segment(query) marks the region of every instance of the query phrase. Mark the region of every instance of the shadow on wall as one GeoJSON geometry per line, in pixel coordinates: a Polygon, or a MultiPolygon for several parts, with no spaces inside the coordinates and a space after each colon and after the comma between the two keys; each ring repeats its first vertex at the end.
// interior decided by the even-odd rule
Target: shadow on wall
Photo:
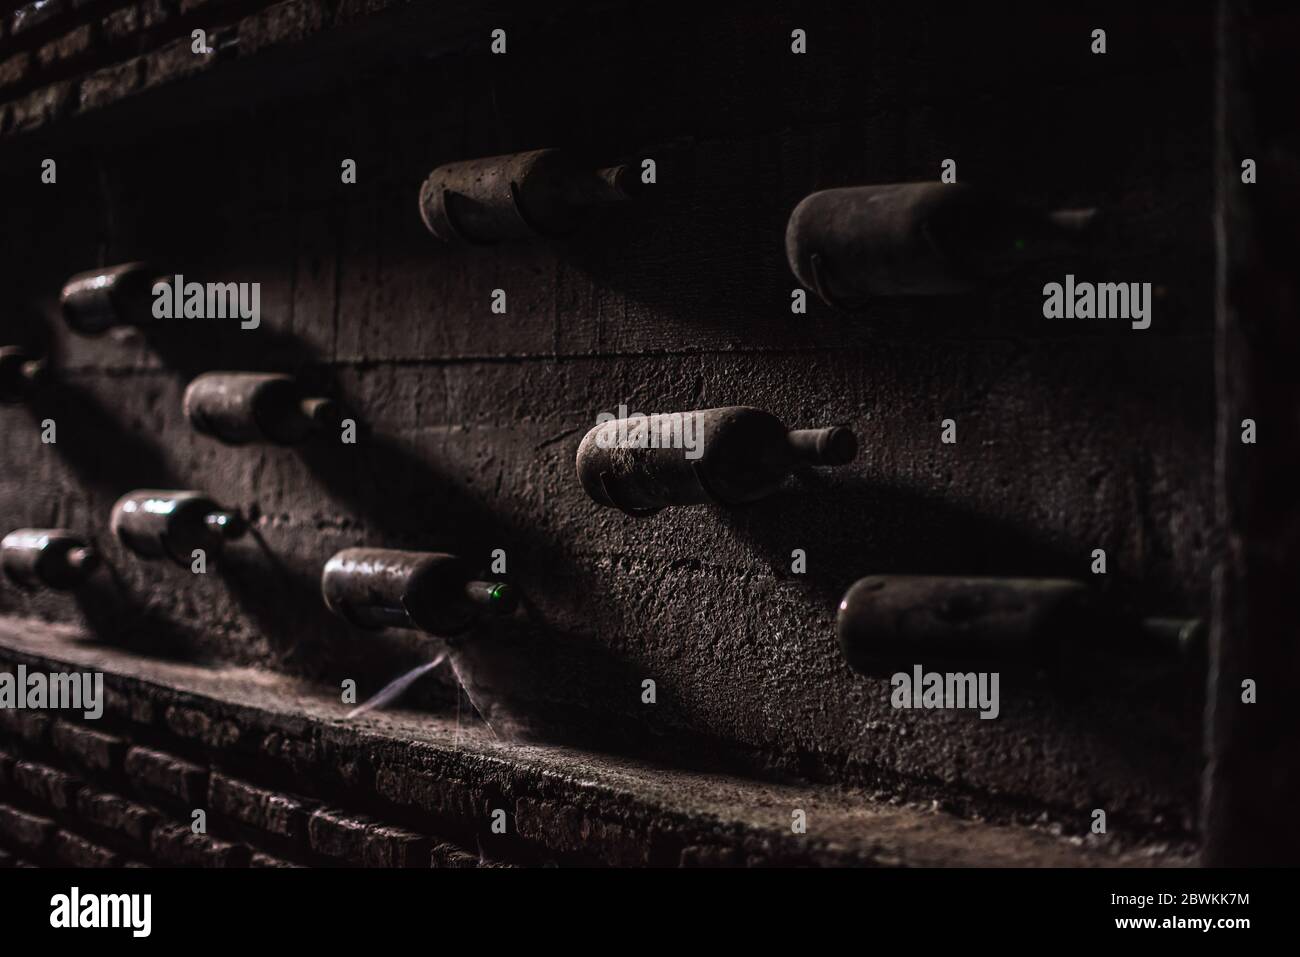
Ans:
{"type": "Polygon", "coordinates": [[[101,566],[75,593],[75,600],[94,642],[100,643],[175,662],[194,662],[196,657],[188,652],[193,640],[192,629],[175,619],[147,595],[134,588],[106,557],[101,566]]]}
{"type": "Polygon", "coordinates": [[[744,507],[717,510],[719,521],[748,543],[779,577],[799,584],[827,609],[835,609],[846,588],[859,578],[873,574],[961,574],[1063,576],[1077,577],[1084,558],[1015,524],[983,515],[937,494],[869,480],[859,475],[830,474],[803,468],[779,493],[744,507]],[[817,573],[793,574],[791,548],[802,547],[817,573]]]}
{"type": "MultiPolygon", "coordinates": [[[[1013,524],[979,515],[932,494],[809,470],[772,498],[743,508],[711,511],[780,577],[795,583],[830,616],[851,581],[871,572],[1059,574],[1078,569],[1078,556],[1013,524]],[[833,572],[805,577],[789,574],[791,534],[807,544],[811,560],[833,572]]],[[[236,363],[227,337],[208,327],[145,329],[146,339],[181,383],[215,368],[292,372],[312,391],[333,396],[358,420],[358,444],[309,443],[296,449],[322,487],[346,504],[367,530],[351,544],[449,550],[483,559],[504,542],[511,549],[513,573],[545,568],[547,579],[580,577],[561,542],[477,499],[409,444],[379,434],[360,416],[329,363],[301,340],[263,323],[252,369],[244,346],[236,363]]],[[[704,738],[669,676],[660,675],[655,722],[638,707],[642,668],[611,651],[607,634],[584,634],[552,621],[525,593],[524,610],[515,619],[490,623],[452,656],[472,701],[505,734],[527,740],[565,740],[622,751],[639,750],[681,759],[669,739],[704,738]]],[[[217,566],[222,583],[286,669],[321,679],[357,678],[365,695],[405,669],[430,659],[435,642],[407,632],[362,633],[329,614],[320,599],[318,566],[305,567],[299,555],[279,554],[256,532],[252,548],[230,549],[217,566]]],[[[91,445],[61,442],[58,448],[85,482],[114,495],[138,486],[183,487],[155,446],[124,426],[86,390],[65,383],[55,387],[35,414],[89,411],[91,445]]],[[[185,629],[111,570],[112,590],[87,596],[82,609],[99,632],[148,653],[178,657],[188,646],[185,629]],[[124,615],[109,598],[134,611],[124,615]]],[[[451,689],[445,681],[425,681],[407,703],[446,707],[451,689]]],[[[731,763],[735,746],[709,740],[699,746],[701,766],[731,763]]]]}
{"type": "Polygon", "coordinates": [[[113,499],[135,488],[175,488],[176,479],[155,441],[122,423],[117,415],[100,401],[94,393],[72,382],[58,378],[57,367],[54,371],[55,381],[28,404],[33,420],[38,423],[47,418],[60,422],[76,422],[75,432],[64,426],[53,448],[76,474],[82,483],[113,499]]]}
{"type": "MultiPolygon", "coordinates": [[[[294,448],[320,484],[357,516],[364,529],[351,544],[450,551],[484,561],[477,573],[487,575],[486,559],[494,548],[508,543],[514,567],[560,569],[568,564],[562,547],[534,527],[505,519],[500,512],[473,498],[408,445],[373,431],[328,364],[304,342],[264,322],[258,331],[257,362],[249,363],[245,347],[234,360],[228,338],[209,327],[188,327],[182,337],[169,328],[142,327],[142,334],[182,387],[198,374],[216,369],[288,372],[314,393],[332,396],[357,423],[357,443],[308,442],[294,448]]],[[[625,746],[642,730],[634,723],[611,731],[607,711],[595,718],[585,703],[584,684],[638,688],[639,676],[596,641],[568,634],[549,625],[524,591],[523,610],[512,619],[493,622],[455,652],[454,659],[469,696],[495,726],[527,739],[593,740],[625,746]]],[[[363,697],[405,669],[431,659],[439,644],[434,638],[401,631],[362,632],[328,612],[320,596],[319,566],[304,567],[299,555],[278,554],[253,525],[250,546],[227,549],[213,569],[262,639],[272,644],[284,669],[321,679],[356,679],[363,697]]],[[[84,480],[114,495],[139,487],[186,487],[189,483],[168,470],[156,446],[125,427],[85,391],[63,383],[51,399],[59,410],[81,402],[94,411],[93,445],[60,442],[58,447],[84,480]],[[95,471],[100,458],[110,460],[110,469],[95,471]]],[[[164,620],[145,595],[134,594],[115,571],[110,577],[114,587],[88,596],[83,611],[102,637],[173,657],[189,646],[184,626],[164,620]]],[[[425,680],[406,702],[445,707],[454,693],[447,679],[425,680]]],[[[249,519],[257,519],[257,503],[243,503],[249,519]]]]}

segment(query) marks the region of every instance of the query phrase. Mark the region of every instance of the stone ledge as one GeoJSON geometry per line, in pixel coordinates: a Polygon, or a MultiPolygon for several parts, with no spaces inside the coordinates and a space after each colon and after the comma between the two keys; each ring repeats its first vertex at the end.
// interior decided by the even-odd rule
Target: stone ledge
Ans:
{"type": "MultiPolygon", "coordinates": [[[[1160,845],[1121,847],[1112,835],[1096,846],[1031,828],[978,823],[919,808],[878,803],[863,793],[826,786],[778,783],[666,767],[568,748],[509,744],[481,726],[459,726],[453,717],[397,710],[348,722],[346,708],[329,692],[285,676],[250,669],[175,663],[135,655],[93,643],[75,628],[26,619],[0,618],[0,662],[50,670],[89,669],[105,672],[106,716],[116,732],[133,725],[171,732],[226,757],[280,766],[307,784],[344,788],[434,822],[430,830],[476,834],[483,853],[495,860],[528,859],[630,865],[700,865],[735,864],[969,866],[1174,866],[1193,863],[1189,848],[1160,845]],[[507,811],[507,835],[496,837],[489,816],[497,808],[507,811]],[[797,809],[806,813],[807,834],[791,833],[791,813],[797,809]]],[[[472,855],[445,863],[469,865],[472,855]]]]}

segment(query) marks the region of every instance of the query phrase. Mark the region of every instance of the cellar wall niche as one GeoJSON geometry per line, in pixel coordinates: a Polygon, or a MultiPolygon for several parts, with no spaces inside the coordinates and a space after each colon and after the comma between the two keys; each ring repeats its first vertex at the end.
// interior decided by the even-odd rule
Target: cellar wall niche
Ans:
{"type": "MultiPolygon", "coordinates": [[[[1121,807],[1137,833],[1193,832],[1201,729],[1199,683],[1171,670],[1116,668],[1100,681],[1009,679],[999,720],[891,710],[888,683],[850,671],[834,639],[837,602],[857,578],[884,573],[1052,576],[1084,579],[1147,614],[1206,615],[1211,561],[1213,414],[1209,20],[1102,4],[1114,54],[1089,54],[1089,22],[1018,3],[1014,17],[907,3],[794,15],[749,5],[673,9],[621,4],[516,18],[509,55],[493,58],[471,30],[443,36],[430,12],[408,12],[391,58],[354,67],[326,41],[303,41],[335,68],[271,84],[210,83],[192,100],[184,83],[16,145],[4,165],[0,253],[18,322],[50,338],[58,382],[29,405],[0,409],[0,510],[10,527],[59,525],[90,534],[147,624],[111,639],[151,656],[245,664],[370,691],[430,656],[430,641],[410,633],[363,634],[328,613],[319,598],[320,567],[348,546],[454,550],[485,569],[501,547],[525,612],[485,627],[463,658],[484,699],[516,734],[699,765],[862,785],[991,817],[1047,817],[1082,832],[1092,807],[1121,807]],[[807,315],[793,315],[783,233],[792,208],[811,191],[839,186],[935,179],[950,156],[961,181],[994,186],[1046,207],[1097,206],[1106,232],[1079,270],[1092,280],[1153,283],[1153,325],[1043,319],[1041,288],[1065,267],[1039,267],[969,296],[877,300],[849,312],[809,299],[807,315]],[[853,465],[798,474],[776,495],[747,507],[678,509],[639,519],[595,506],[576,480],[573,454],[600,412],[681,410],[756,405],[796,428],[849,424],[861,445],[853,465]],[[421,180],[441,162],[552,146],[566,147],[598,164],[655,158],[658,181],[634,202],[602,211],[571,239],[468,248],[441,245],[422,225],[416,203],[421,180]],[[261,283],[261,327],[193,320],[93,338],[71,334],[58,317],[57,291],[73,272],[139,258],[189,278],[261,283]],[[180,399],[192,377],[214,369],[285,371],[336,399],[360,424],[357,446],[225,447],[189,428],[180,399]],[[133,488],[198,488],[250,517],[253,530],[206,576],[136,560],[106,533],[112,502],[133,488]],[[58,188],[41,188],[21,158],[59,148],[58,188]],[[791,28],[808,30],[810,53],[789,52],[791,28]],[[58,445],[41,445],[38,422],[59,422],[58,445]],[[420,28],[442,40],[422,52],[409,35],[420,28]],[[339,182],[344,158],[357,161],[356,185],[339,182]],[[1090,572],[1095,548],[1107,553],[1105,579],[1090,572]],[[491,312],[494,289],[506,291],[507,313],[491,312]],[[947,418],[957,422],[957,443],[939,440],[947,418]],[[807,572],[792,572],[792,550],[806,551],[807,572]],[[656,681],[657,702],[642,703],[643,680],[656,681]]],[[[83,602],[2,590],[0,614],[102,625],[83,602]]],[[[459,694],[447,672],[422,682],[403,706],[453,711],[459,694]]]]}

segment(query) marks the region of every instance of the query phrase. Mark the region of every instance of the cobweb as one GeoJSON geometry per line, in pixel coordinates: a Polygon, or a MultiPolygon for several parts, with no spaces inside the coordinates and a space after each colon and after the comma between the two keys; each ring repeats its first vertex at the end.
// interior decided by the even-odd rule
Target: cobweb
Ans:
{"type": "MultiPolygon", "coordinates": [[[[429,662],[420,665],[404,673],[386,685],[373,696],[349,712],[346,717],[350,719],[385,708],[393,703],[420,678],[435,669],[445,661],[449,663],[456,681],[471,706],[495,738],[499,737],[483,710],[479,706],[449,652],[444,650],[429,662]]],[[[460,731],[460,697],[458,692],[457,701],[457,725],[456,738],[458,743],[460,731]]]]}

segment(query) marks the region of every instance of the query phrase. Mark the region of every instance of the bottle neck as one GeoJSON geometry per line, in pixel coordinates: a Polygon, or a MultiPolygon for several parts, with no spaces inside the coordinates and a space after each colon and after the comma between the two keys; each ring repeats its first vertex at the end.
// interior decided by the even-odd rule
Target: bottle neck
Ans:
{"type": "Polygon", "coordinates": [[[1203,620],[1155,617],[1141,619],[1140,628],[1142,633],[1158,651],[1174,656],[1191,657],[1204,652],[1206,644],[1206,629],[1203,620]]]}
{"type": "Polygon", "coordinates": [[[98,556],[94,549],[88,546],[80,546],[69,550],[66,556],[65,561],[68,568],[80,576],[88,575],[94,571],[98,564],[98,556]]]}
{"type": "Polygon", "coordinates": [[[465,588],[466,597],[473,603],[483,607],[496,614],[505,615],[513,612],[517,605],[517,595],[507,583],[474,580],[466,583],[465,588]]]}
{"type": "Polygon", "coordinates": [[[583,207],[627,201],[632,195],[635,188],[635,172],[624,164],[591,171],[581,170],[568,177],[565,184],[565,197],[572,204],[583,207]]]}
{"type": "Polygon", "coordinates": [[[951,263],[971,279],[1003,277],[1027,264],[1060,258],[1073,259],[1084,250],[1099,216],[1098,209],[1066,209],[1047,212],[990,197],[984,202],[937,212],[930,225],[932,239],[951,263]]]}
{"type": "Polygon", "coordinates": [[[298,409],[301,415],[318,431],[325,431],[336,425],[340,418],[339,409],[333,400],[321,397],[310,397],[301,399],[298,404],[298,409]]]}
{"type": "Polygon", "coordinates": [[[28,385],[34,387],[41,385],[45,379],[49,364],[45,358],[28,360],[21,365],[21,375],[28,385]]]}
{"type": "Polygon", "coordinates": [[[245,532],[245,526],[241,517],[235,512],[224,510],[219,510],[208,513],[204,518],[205,526],[225,539],[234,539],[240,537],[245,532]]]}
{"type": "Polygon", "coordinates": [[[789,443],[800,463],[809,465],[832,466],[844,465],[853,460],[857,452],[857,441],[852,431],[846,427],[836,426],[831,428],[790,430],[788,434],[789,443]]]}

